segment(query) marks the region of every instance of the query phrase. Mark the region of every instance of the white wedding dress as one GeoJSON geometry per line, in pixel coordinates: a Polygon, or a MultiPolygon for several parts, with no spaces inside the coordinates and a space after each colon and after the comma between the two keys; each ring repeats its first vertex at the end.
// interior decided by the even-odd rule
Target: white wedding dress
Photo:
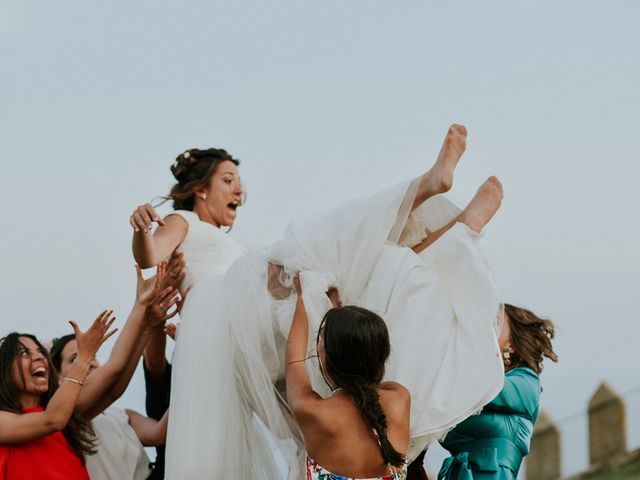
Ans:
{"type": "MultiPolygon", "coordinates": [[[[460,211],[441,196],[434,197],[409,215],[418,184],[414,180],[371,197],[350,202],[324,214],[291,223],[280,242],[255,252],[245,254],[233,238],[201,220],[193,212],[175,211],[187,221],[189,229],[181,249],[185,254],[187,277],[183,286],[194,285],[184,306],[175,349],[166,461],[167,480],[244,479],[303,479],[303,447],[298,429],[273,384],[284,375],[284,348],[295,305],[295,293],[276,300],[268,290],[268,262],[283,266],[278,279],[286,294],[292,275],[300,272],[310,329],[309,352],[314,353],[317,327],[331,305],[325,293],[328,287],[337,286],[342,303],[360,305],[379,313],[388,324],[393,350],[387,365],[386,379],[400,381],[412,394],[410,458],[494,398],[502,387],[503,369],[495,334],[501,318],[499,301],[488,264],[476,245],[478,235],[459,222],[418,256],[409,247],[454,218],[460,211]]],[[[330,393],[320,376],[315,357],[307,362],[314,386],[322,394],[330,393]]]]}

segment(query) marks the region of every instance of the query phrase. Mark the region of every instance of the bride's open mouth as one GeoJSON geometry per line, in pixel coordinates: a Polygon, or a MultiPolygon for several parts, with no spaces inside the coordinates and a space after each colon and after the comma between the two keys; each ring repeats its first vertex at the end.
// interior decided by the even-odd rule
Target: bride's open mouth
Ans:
{"type": "Polygon", "coordinates": [[[240,203],[236,201],[234,201],[229,203],[228,202],[227,207],[229,212],[232,217],[235,218],[237,214],[237,209],[240,205],[240,203]]]}

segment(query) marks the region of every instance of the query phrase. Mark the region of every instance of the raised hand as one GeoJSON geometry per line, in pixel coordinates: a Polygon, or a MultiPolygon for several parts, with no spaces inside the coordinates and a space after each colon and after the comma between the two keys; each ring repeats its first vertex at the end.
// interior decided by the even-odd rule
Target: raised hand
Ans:
{"type": "Polygon", "coordinates": [[[110,331],[109,330],[115,319],[112,315],[113,311],[109,310],[101,313],[92,324],[86,332],[82,332],[73,320],[69,322],[74,330],[76,337],[78,352],[78,358],[87,361],[92,360],[102,344],[110,337],[118,331],[117,327],[110,331]]]}
{"type": "Polygon", "coordinates": [[[169,286],[162,290],[160,293],[149,305],[145,319],[146,324],[150,330],[164,325],[166,321],[178,314],[181,308],[181,297],[174,287],[169,286]]]}
{"type": "Polygon", "coordinates": [[[159,287],[161,291],[166,287],[171,286],[178,289],[182,283],[186,275],[184,269],[186,264],[184,259],[184,255],[180,250],[175,250],[172,255],[166,268],[164,276],[161,281],[159,287]]]}
{"type": "Polygon", "coordinates": [[[143,279],[141,268],[138,264],[135,265],[137,276],[136,301],[140,304],[146,307],[157,297],[162,289],[162,285],[166,276],[167,266],[167,262],[162,261],[157,268],[156,275],[147,279],[143,279]]]}
{"type": "Polygon", "coordinates": [[[167,323],[164,330],[167,336],[169,336],[171,339],[175,341],[176,337],[177,328],[175,324],[171,323],[167,323]]]}
{"type": "Polygon", "coordinates": [[[130,218],[130,223],[135,232],[142,232],[147,233],[151,231],[152,223],[155,222],[164,227],[165,223],[159,216],[151,204],[147,203],[147,204],[140,205],[135,209],[130,218]]]}

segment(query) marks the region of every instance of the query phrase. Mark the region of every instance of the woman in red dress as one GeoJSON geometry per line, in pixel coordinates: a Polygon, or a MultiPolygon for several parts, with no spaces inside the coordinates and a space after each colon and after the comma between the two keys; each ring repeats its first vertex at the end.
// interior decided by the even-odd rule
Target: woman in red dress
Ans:
{"type": "Polygon", "coordinates": [[[73,414],[76,403],[92,361],[99,348],[116,330],[108,331],[113,321],[108,312],[103,312],[85,333],[81,332],[74,322],[70,322],[77,336],[78,348],[78,358],[69,374],[59,386],[57,373],[53,369],[46,350],[34,335],[12,333],[0,340],[0,480],[89,480],[85,464],[84,455],[92,453],[94,435],[91,426],[73,414]]]}

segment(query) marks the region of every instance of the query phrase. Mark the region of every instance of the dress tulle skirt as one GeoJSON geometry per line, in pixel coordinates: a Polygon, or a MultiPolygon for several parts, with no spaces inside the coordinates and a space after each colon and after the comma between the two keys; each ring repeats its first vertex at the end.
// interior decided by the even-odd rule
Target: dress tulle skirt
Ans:
{"type": "Polygon", "coordinates": [[[343,304],[357,304],[379,313],[388,324],[393,348],[385,378],[403,383],[412,394],[410,460],[419,451],[494,398],[502,387],[503,371],[497,345],[496,324],[501,309],[489,266],[477,245],[478,235],[458,223],[419,255],[403,245],[412,244],[453,219],[460,211],[442,197],[434,197],[409,216],[417,184],[413,181],[365,199],[354,201],[320,215],[291,223],[280,242],[238,259],[224,275],[212,276],[196,285],[187,298],[175,348],[166,467],[166,479],[303,479],[304,451],[299,432],[284,401],[273,384],[284,376],[284,348],[295,305],[295,293],[287,294],[293,274],[300,272],[310,327],[308,368],[315,388],[322,394],[330,393],[319,373],[315,352],[315,339],[322,316],[332,306],[324,292],[331,286],[337,287],[343,304]],[[268,263],[283,266],[278,278],[281,288],[274,298],[268,263]]]}

